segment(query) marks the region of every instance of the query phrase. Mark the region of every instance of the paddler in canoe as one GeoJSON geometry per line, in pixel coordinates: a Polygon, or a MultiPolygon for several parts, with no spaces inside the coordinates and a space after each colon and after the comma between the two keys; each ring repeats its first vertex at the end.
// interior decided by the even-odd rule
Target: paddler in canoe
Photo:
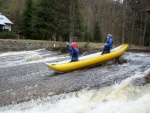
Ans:
{"type": "Polygon", "coordinates": [[[78,61],[79,53],[79,51],[77,43],[73,42],[71,44],[67,42],[66,41],[67,48],[71,55],[71,61],[70,62],[78,61]]]}
{"type": "Polygon", "coordinates": [[[104,46],[103,45],[103,50],[102,54],[110,53],[110,49],[112,48],[113,42],[114,42],[112,38],[112,34],[107,34],[107,40],[104,46]]]}

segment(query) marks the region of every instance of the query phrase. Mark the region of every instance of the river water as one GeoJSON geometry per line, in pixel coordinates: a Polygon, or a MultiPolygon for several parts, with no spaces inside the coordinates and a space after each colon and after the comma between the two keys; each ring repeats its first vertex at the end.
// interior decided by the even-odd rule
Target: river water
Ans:
{"type": "Polygon", "coordinates": [[[109,62],[93,67],[77,70],[70,72],[61,74],[57,73],[45,66],[45,63],[52,62],[60,61],[71,58],[68,54],[63,54],[56,52],[48,51],[44,49],[39,50],[25,51],[12,52],[14,51],[0,53],[0,113],[150,113],[150,84],[145,84],[145,77],[150,71],[150,53],[138,52],[127,52],[121,57],[127,60],[127,62],[121,65],[113,62],[109,62]]]}

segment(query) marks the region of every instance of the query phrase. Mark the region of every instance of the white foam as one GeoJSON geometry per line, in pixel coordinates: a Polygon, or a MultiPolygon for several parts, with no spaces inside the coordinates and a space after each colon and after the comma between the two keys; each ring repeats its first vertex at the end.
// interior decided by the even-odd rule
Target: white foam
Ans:
{"type": "Polygon", "coordinates": [[[57,55],[51,56],[52,53],[52,55],[56,53],[54,52],[50,52],[43,49],[39,49],[39,50],[26,51],[8,52],[0,54],[0,67],[10,67],[22,65],[26,64],[37,63],[43,62],[44,63],[48,61],[50,62],[57,59],[65,57],[63,55],[59,55],[55,56],[57,55]]]}
{"type": "Polygon", "coordinates": [[[142,77],[142,73],[140,74],[138,73],[133,76],[128,78],[120,83],[121,84],[116,84],[111,86],[102,88],[98,90],[84,90],[67,94],[55,95],[57,96],[52,97],[48,97],[41,100],[33,100],[29,102],[25,102],[23,103],[0,108],[0,113],[149,113],[150,109],[150,84],[148,84],[144,86],[133,86],[131,83],[134,79],[142,77]]]}

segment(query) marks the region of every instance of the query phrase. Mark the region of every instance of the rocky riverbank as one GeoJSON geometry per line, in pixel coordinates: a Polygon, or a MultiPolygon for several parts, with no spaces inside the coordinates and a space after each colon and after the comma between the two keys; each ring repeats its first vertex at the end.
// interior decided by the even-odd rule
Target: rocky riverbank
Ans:
{"type": "MultiPolygon", "coordinates": [[[[51,41],[39,40],[20,40],[4,39],[0,39],[0,51],[14,51],[27,50],[31,50],[38,49],[47,48],[47,50],[56,51],[65,52],[66,50],[66,46],[64,42],[51,41]]],[[[90,42],[88,46],[90,48],[86,48],[85,45],[88,43],[84,42],[77,42],[79,46],[81,52],[87,51],[85,52],[93,53],[99,51],[103,50],[102,49],[103,43],[94,43],[90,42]]],[[[148,47],[143,47],[143,48],[135,46],[129,46],[128,50],[127,51],[148,52],[150,51],[150,48],[148,47]]],[[[114,47],[115,47],[120,45],[114,45],[114,47]]]]}
{"type": "Polygon", "coordinates": [[[55,42],[43,41],[29,40],[13,40],[9,39],[3,40],[5,39],[0,39],[0,51],[13,51],[26,50],[30,50],[37,49],[46,48],[52,46],[52,44],[55,42]]]}

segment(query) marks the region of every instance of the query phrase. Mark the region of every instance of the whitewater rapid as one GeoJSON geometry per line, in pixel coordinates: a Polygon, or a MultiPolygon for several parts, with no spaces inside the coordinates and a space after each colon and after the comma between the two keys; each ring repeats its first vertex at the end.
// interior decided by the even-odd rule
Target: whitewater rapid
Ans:
{"type": "MultiPolygon", "coordinates": [[[[101,77],[100,80],[105,80],[110,79],[110,81],[120,76],[128,76],[124,79],[121,79],[117,81],[111,82],[114,84],[108,85],[108,87],[106,83],[103,87],[93,88],[86,87],[77,91],[50,96],[44,97],[37,99],[33,99],[27,102],[15,103],[4,107],[0,107],[0,113],[149,113],[150,109],[150,85],[149,83],[141,85],[137,85],[138,79],[142,79],[150,73],[150,53],[138,53],[126,52],[123,58],[125,58],[128,62],[124,64],[120,65],[116,65],[112,64],[88,69],[76,71],[63,75],[56,76],[55,79],[64,78],[68,75],[70,76],[79,77],[83,76],[83,80],[86,75],[87,81],[90,81],[90,76],[94,77],[95,76],[101,77]]],[[[34,66],[40,63],[53,62],[57,61],[59,59],[69,59],[70,57],[65,54],[62,55],[56,52],[47,51],[43,49],[43,50],[26,51],[16,52],[9,52],[0,54],[0,69],[8,68],[17,67],[17,68],[23,66],[30,65],[34,66]]],[[[37,70],[41,69],[39,74],[46,77],[48,73],[52,73],[53,70],[49,70],[48,68],[37,68],[39,69],[34,68],[37,71],[28,72],[28,76],[30,75],[34,75],[34,73],[36,77],[38,71],[37,70]]],[[[22,75],[21,72],[18,77],[22,75]]],[[[25,77],[26,73],[23,73],[25,77]]],[[[20,72],[22,71],[18,71],[18,73],[20,72]]]]}
{"type": "Polygon", "coordinates": [[[1,107],[0,109],[0,113],[63,113],[105,113],[149,113],[150,109],[150,84],[147,84],[143,86],[134,86],[132,83],[135,79],[143,77],[144,73],[140,73],[142,74],[137,74],[124,80],[119,84],[115,84],[111,86],[102,88],[101,89],[87,90],[85,89],[83,90],[70,93],[58,95],[52,96],[54,97],[49,97],[37,100],[34,100],[15,105],[11,105],[6,107],[1,107]]]}

